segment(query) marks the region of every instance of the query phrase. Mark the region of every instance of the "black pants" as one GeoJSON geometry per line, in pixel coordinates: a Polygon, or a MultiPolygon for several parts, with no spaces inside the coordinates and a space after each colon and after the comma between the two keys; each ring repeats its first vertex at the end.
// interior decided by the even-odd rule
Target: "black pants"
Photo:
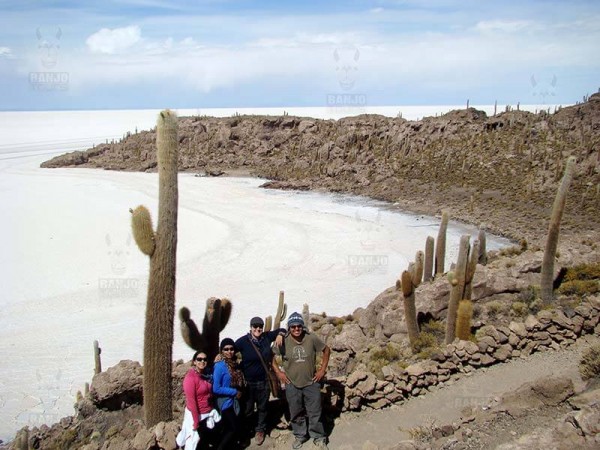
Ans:
{"type": "Polygon", "coordinates": [[[231,407],[221,412],[222,420],[221,418],[222,433],[220,442],[217,450],[227,450],[237,448],[237,444],[236,441],[241,438],[241,430],[239,417],[235,413],[234,408],[231,407]]]}
{"type": "Polygon", "coordinates": [[[267,426],[267,411],[270,392],[268,381],[264,381],[252,382],[248,382],[246,386],[245,413],[245,418],[248,427],[251,431],[252,426],[251,423],[254,410],[254,406],[256,403],[257,415],[257,423],[255,429],[256,432],[266,432],[267,426]]]}

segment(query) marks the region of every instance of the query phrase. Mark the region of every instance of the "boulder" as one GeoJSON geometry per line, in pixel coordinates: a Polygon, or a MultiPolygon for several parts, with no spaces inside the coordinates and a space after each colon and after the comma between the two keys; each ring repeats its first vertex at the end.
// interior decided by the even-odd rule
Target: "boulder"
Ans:
{"type": "Polygon", "coordinates": [[[122,360],[116,365],[98,374],[93,377],[90,389],[90,395],[93,402],[97,407],[112,410],[117,410],[122,409],[122,405],[143,404],[143,377],[141,364],[130,360],[122,360]]]}

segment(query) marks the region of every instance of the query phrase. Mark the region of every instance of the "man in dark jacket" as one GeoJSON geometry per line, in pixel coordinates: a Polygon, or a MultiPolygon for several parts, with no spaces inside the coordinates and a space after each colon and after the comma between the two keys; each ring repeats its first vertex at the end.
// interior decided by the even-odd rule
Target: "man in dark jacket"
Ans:
{"type": "Polygon", "coordinates": [[[267,409],[270,391],[268,377],[264,367],[271,367],[273,355],[271,348],[274,341],[281,346],[286,330],[282,328],[264,333],[264,321],[259,317],[253,317],[250,322],[250,331],[235,342],[235,346],[242,356],[241,366],[246,382],[245,416],[248,421],[253,414],[255,404],[257,411],[257,424],[255,430],[256,445],[262,445],[265,438],[267,413],[267,409]]]}

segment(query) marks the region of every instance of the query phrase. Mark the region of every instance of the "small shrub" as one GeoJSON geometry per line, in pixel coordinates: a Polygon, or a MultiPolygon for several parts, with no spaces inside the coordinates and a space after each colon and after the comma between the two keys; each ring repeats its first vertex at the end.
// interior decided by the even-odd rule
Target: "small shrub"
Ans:
{"type": "Polygon", "coordinates": [[[558,293],[564,295],[573,295],[580,296],[591,295],[600,292],[600,282],[597,280],[574,280],[562,283],[558,289],[558,293]]]}
{"type": "Polygon", "coordinates": [[[434,334],[427,332],[421,332],[413,345],[413,349],[417,357],[421,359],[426,359],[428,358],[438,351],[438,340],[434,334]]]}
{"type": "Polygon", "coordinates": [[[600,344],[594,344],[583,353],[580,361],[579,370],[583,380],[600,377],[600,344]]]}
{"type": "Polygon", "coordinates": [[[487,312],[490,317],[495,317],[499,314],[505,311],[505,306],[502,302],[496,301],[491,301],[485,304],[487,312]]]}
{"type": "Polygon", "coordinates": [[[535,286],[531,285],[525,290],[520,292],[519,296],[520,296],[521,301],[528,305],[530,305],[535,301],[540,298],[540,286],[535,286]]]}
{"type": "Polygon", "coordinates": [[[527,304],[523,302],[517,301],[516,301],[511,305],[511,309],[515,316],[520,317],[525,317],[529,312],[529,308],[527,304]]]}
{"type": "Polygon", "coordinates": [[[582,280],[596,280],[600,279],[600,263],[595,263],[593,264],[584,264],[580,265],[567,269],[564,279],[565,282],[569,281],[582,280]]]}
{"type": "Polygon", "coordinates": [[[391,344],[388,343],[385,347],[374,350],[370,352],[369,359],[367,363],[367,367],[369,371],[373,373],[379,378],[383,378],[383,374],[381,369],[385,366],[399,359],[400,355],[399,349],[391,344]]]}
{"type": "Polygon", "coordinates": [[[421,333],[429,334],[434,336],[438,342],[442,341],[445,336],[445,323],[441,321],[435,320],[430,320],[430,321],[423,323],[421,327],[421,333]]]}

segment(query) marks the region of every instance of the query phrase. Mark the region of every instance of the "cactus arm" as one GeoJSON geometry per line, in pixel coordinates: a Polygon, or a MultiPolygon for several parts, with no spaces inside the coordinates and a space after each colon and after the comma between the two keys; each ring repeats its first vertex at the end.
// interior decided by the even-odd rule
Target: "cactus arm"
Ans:
{"type": "Polygon", "coordinates": [[[140,205],[134,210],[129,209],[132,215],[131,220],[132,231],[134,239],[140,250],[146,255],[150,257],[153,255],[155,248],[155,234],[153,230],[152,222],[150,214],[148,210],[145,206],[140,205]]]}
{"type": "Polygon", "coordinates": [[[192,319],[188,308],[182,307],[179,312],[180,326],[181,333],[185,343],[190,347],[196,351],[202,351],[205,347],[206,343],[203,337],[199,331],[196,324],[192,319]]]}
{"type": "Polygon", "coordinates": [[[267,333],[271,331],[272,329],[272,324],[273,320],[272,316],[267,316],[265,319],[264,332],[267,333]]]}

